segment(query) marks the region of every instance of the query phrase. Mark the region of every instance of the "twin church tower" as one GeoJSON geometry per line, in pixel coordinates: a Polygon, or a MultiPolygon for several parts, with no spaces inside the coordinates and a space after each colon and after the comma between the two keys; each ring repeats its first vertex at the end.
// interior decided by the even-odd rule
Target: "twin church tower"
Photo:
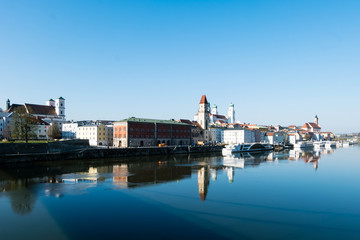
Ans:
{"type": "Polygon", "coordinates": [[[199,109],[197,114],[195,115],[194,120],[198,122],[201,126],[204,129],[208,129],[209,125],[209,124],[218,122],[221,123],[235,123],[235,115],[234,104],[230,103],[228,111],[228,116],[220,115],[218,114],[217,107],[218,106],[214,105],[212,110],[210,113],[210,104],[207,100],[206,95],[202,95],[199,105],[199,109]]]}

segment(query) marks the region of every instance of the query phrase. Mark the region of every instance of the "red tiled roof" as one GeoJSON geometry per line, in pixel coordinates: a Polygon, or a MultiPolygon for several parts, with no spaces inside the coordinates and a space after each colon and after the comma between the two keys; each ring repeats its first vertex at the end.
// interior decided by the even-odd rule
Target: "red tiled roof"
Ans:
{"type": "Polygon", "coordinates": [[[207,95],[202,95],[200,102],[200,104],[205,104],[203,103],[207,104],[208,102],[206,96],[207,95]]]}
{"type": "Polygon", "coordinates": [[[321,129],[318,125],[318,124],[310,122],[308,123],[312,128],[317,129],[321,129]]]}
{"type": "Polygon", "coordinates": [[[55,110],[55,107],[51,106],[42,105],[28,104],[26,103],[24,104],[29,114],[49,115],[52,115],[57,116],[57,114],[55,110]]]}
{"type": "Polygon", "coordinates": [[[318,129],[322,129],[315,123],[314,123],[308,122],[310,123],[305,123],[302,127],[302,129],[312,129],[310,128],[318,129]]]}
{"type": "Polygon", "coordinates": [[[274,136],[274,132],[268,132],[267,131],[266,136],[274,136]]]}
{"type": "Polygon", "coordinates": [[[214,114],[212,115],[215,116],[217,118],[223,119],[227,119],[224,115],[220,115],[214,114]]]}
{"type": "Polygon", "coordinates": [[[16,108],[21,107],[25,107],[22,105],[16,104],[12,104],[8,110],[5,111],[7,112],[11,113],[9,112],[14,112],[16,108]]]}

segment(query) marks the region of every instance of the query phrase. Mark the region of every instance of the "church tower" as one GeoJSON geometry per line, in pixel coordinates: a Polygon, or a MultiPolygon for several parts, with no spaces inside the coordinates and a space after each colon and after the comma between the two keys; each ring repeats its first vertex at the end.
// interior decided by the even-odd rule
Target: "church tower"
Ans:
{"type": "Polygon", "coordinates": [[[216,103],[215,105],[214,103],[211,114],[218,115],[218,111],[216,103]]]}
{"type": "Polygon", "coordinates": [[[62,97],[60,97],[55,100],[55,110],[58,116],[61,117],[65,118],[65,99],[62,97]]]}
{"type": "Polygon", "coordinates": [[[206,95],[202,95],[199,105],[198,115],[198,119],[199,123],[203,129],[207,130],[208,129],[209,121],[210,108],[208,102],[206,98],[206,95]]]}
{"type": "Polygon", "coordinates": [[[53,99],[49,99],[46,103],[46,106],[51,106],[55,107],[55,101],[53,99]]]}
{"type": "Polygon", "coordinates": [[[11,100],[7,99],[6,106],[6,110],[10,110],[9,109],[11,105],[10,106],[10,101],[11,100]]]}
{"type": "Polygon", "coordinates": [[[234,105],[232,102],[229,106],[228,113],[228,122],[231,123],[235,123],[235,114],[234,105]]]}
{"type": "Polygon", "coordinates": [[[315,122],[318,126],[319,124],[319,120],[317,114],[314,119],[314,124],[315,122]]]}

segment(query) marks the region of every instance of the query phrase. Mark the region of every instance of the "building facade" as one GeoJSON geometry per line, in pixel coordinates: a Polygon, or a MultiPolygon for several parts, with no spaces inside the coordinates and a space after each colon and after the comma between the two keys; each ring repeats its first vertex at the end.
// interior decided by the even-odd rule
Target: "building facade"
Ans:
{"type": "Polygon", "coordinates": [[[223,141],[221,142],[228,144],[235,144],[250,143],[254,143],[255,141],[255,134],[253,131],[245,129],[227,129],[223,131],[223,141]]]}
{"type": "Polygon", "coordinates": [[[76,134],[76,138],[79,139],[88,139],[91,146],[112,146],[113,144],[113,138],[112,134],[113,132],[113,128],[111,125],[107,125],[100,123],[101,124],[91,125],[78,126],[76,134]]]}
{"type": "Polygon", "coordinates": [[[138,118],[133,117],[114,123],[114,129],[113,133],[114,145],[116,147],[135,147],[158,146],[159,144],[174,145],[187,145],[191,144],[191,125],[175,121],[176,120],[161,120],[138,118]]]}

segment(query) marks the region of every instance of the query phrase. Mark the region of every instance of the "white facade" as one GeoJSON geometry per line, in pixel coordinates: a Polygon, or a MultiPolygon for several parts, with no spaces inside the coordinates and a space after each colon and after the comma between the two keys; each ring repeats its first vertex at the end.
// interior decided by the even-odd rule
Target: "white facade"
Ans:
{"type": "Polygon", "coordinates": [[[112,146],[113,142],[113,129],[112,125],[108,126],[103,124],[98,124],[100,125],[93,125],[79,126],[77,129],[76,138],[79,139],[88,139],[91,146],[112,146]]]}
{"type": "Polygon", "coordinates": [[[47,140],[48,138],[48,132],[49,124],[48,124],[44,122],[42,123],[40,123],[34,127],[37,139],[47,140]]]}
{"type": "Polygon", "coordinates": [[[283,134],[276,132],[272,133],[267,133],[265,136],[265,142],[272,144],[279,145],[279,144],[283,144],[285,143],[285,139],[283,134]]]}
{"type": "Polygon", "coordinates": [[[289,143],[294,145],[295,144],[299,141],[302,141],[302,138],[300,134],[296,133],[292,134],[289,134],[289,143]]]}
{"type": "Polygon", "coordinates": [[[60,97],[55,100],[55,110],[58,116],[60,116],[65,118],[65,99],[61,97],[60,97]]]}
{"type": "Polygon", "coordinates": [[[74,123],[63,123],[62,126],[62,138],[65,139],[75,139],[79,124],[76,122],[74,123]]]}
{"type": "Polygon", "coordinates": [[[199,105],[198,118],[197,120],[198,122],[204,130],[206,130],[208,129],[209,121],[209,112],[210,114],[208,103],[200,103],[199,105]]]}
{"type": "Polygon", "coordinates": [[[254,143],[255,141],[255,134],[253,131],[245,129],[227,129],[223,131],[223,143],[230,144],[235,144],[250,143],[254,143]]]}

